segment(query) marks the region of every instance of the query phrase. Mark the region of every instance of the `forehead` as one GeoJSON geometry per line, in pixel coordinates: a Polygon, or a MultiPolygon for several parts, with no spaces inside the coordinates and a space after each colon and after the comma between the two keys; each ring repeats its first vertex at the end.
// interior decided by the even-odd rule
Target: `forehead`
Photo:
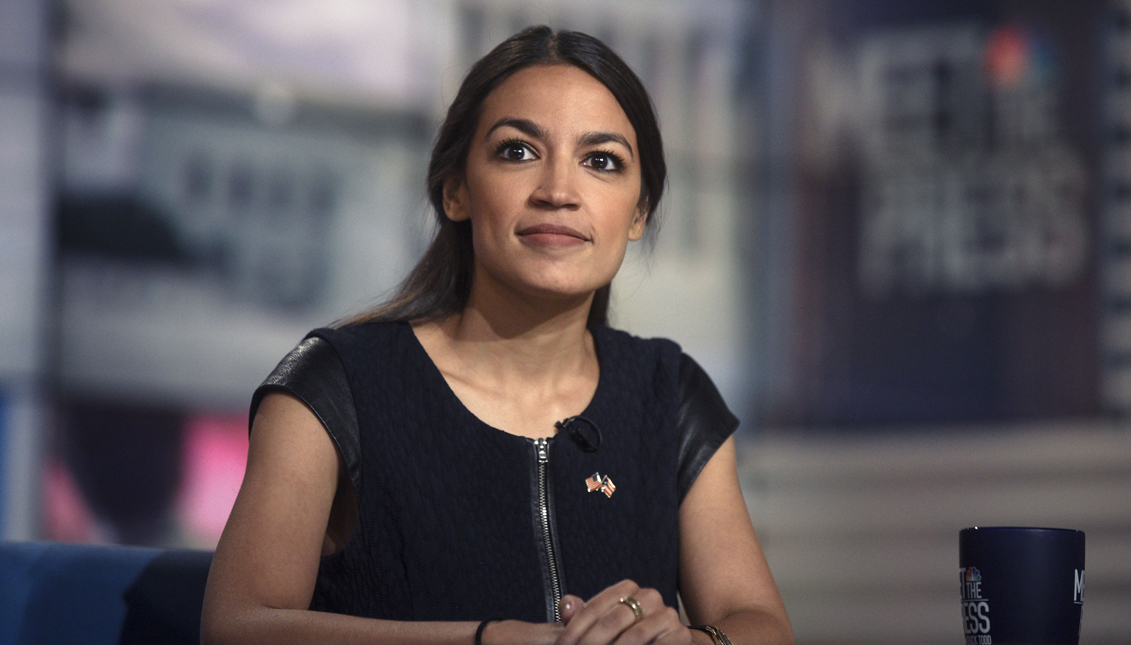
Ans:
{"type": "Polygon", "coordinates": [[[502,118],[528,119],[553,132],[558,131],[562,134],[602,131],[622,134],[635,145],[635,132],[622,107],[607,87],[585,71],[571,65],[543,65],[524,68],[513,74],[490,93],[484,102],[479,125],[480,133],[502,118]]]}

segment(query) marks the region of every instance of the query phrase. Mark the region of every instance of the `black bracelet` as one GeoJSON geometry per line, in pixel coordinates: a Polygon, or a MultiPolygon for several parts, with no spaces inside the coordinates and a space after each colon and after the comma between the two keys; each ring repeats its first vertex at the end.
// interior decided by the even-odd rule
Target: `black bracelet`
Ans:
{"type": "Polygon", "coordinates": [[[485,629],[488,624],[489,623],[498,621],[500,619],[488,619],[482,621],[479,625],[476,631],[474,639],[474,645],[483,645],[482,640],[482,636],[485,629]]]}

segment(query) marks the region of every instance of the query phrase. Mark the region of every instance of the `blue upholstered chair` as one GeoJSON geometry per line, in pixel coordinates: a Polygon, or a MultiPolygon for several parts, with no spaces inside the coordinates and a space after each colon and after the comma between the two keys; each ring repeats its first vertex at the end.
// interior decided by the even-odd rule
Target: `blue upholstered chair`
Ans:
{"type": "Polygon", "coordinates": [[[213,554],[208,551],[168,550],[135,547],[83,545],[41,542],[0,542],[0,645],[81,644],[198,644],[203,592],[213,554]]]}

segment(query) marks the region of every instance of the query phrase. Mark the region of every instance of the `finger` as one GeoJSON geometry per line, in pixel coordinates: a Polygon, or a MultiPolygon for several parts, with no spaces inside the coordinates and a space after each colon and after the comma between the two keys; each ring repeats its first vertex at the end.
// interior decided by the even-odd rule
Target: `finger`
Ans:
{"type": "MultiPolygon", "coordinates": [[[[637,591],[618,596],[611,602],[603,614],[579,639],[579,645],[605,645],[629,634],[626,643],[646,643],[665,630],[678,624],[678,614],[667,613],[662,595],[654,589],[637,588],[637,591]],[[620,601],[628,595],[640,605],[640,618],[631,603],[620,601]],[[654,616],[642,630],[636,630],[649,616],[654,616]]],[[[594,607],[596,600],[588,602],[588,607],[594,607]]],[[[602,598],[603,602],[609,598],[602,598]]]]}
{"type": "Polygon", "coordinates": [[[688,627],[678,620],[678,610],[676,613],[676,620],[677,624],[670,629],[658,635],[652,642],[653,645],[692,645],[693,639],[691,631],[688,627]]]}
{"type": "Polygon", "coordinates": [[[648,617],[633,625],[620,634],[614,642],[615,645],[642,645],[646,644],[685,645],[690,643],[690,631],[680,622],[678,612],[670,607],[663,607],[656,611],[652,612],[648,617]]]}
{"type": "Polygon", "coordinates": [[[571,594],[567,594],[559,601],[559,612],[562,623],[568,623],[580,610],[584,608],[586,603],[579,597],[571,594]]]}
{"type": "Polygon", "coordinates": [[[631,621],[613,641],[619,644],[627,644],[650,643],[661,634],[679,625],[678,612],[666,606],[662,596],[657,590],[648,588],[639,590],[634,597],[640,605],[642,617],[638,620],[635,613],[628,604],[622,603],[630,612],[631,621]]]}
{"type": "Polygon", "coordinates": [[[635,619],[630,608],[622,613],[623,623],[615,632],[608,633],[604,641],[597,640],[601,634],[610,630],[614,625],[607,621],[600,631],[589,634],[598,624],[619,602],[622,597],[631,596],[640,589],[632,580],[624,580],[611,586],[589,599],[579,611],[573,615],[562,634],[557,641],[557,645],[577,645],[585,637],[585,643],[594,642],[608,643],[635,619]]]}

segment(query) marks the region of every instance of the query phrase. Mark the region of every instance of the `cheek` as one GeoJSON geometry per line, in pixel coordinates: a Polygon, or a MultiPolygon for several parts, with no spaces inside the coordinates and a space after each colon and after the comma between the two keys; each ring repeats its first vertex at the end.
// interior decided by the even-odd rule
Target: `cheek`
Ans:
{"type": "Polygon", "coordinates": [[[611,220],[610,227],[614,226],[618,236],[625,236],[629,239],[635,239],[643,229],[643,220],[639,211],[639,198],[636,194],[626,196],[622,194],[617,197],[614,208],[609,209],[617,214],[611,220]]]}
{"type": "Polygon", "coordinates": [[[492,182],[480,180],[473,183],[469,183],[470,203],[470,216],[473,222],[480,224],[480,228],[492,228],[505,224],[511,220],[515,214],[519,213],[525,201],[523,187],[515,182],[492,182]]]}
{"type": "Polygon", "coordinates": [[[470,216],[472,249],[477,260],[488,265],[497,265],[506,254],[515,225],[513,216],[514,208],[499,192],[483,191],[471,203],[470,216]]]}
{"type": "Polygon", "coordinates": [[[621,186],[614,197],[610,194],[610,199],[615,201],[618,211],[625,215],[623,220],[626,230],[638,219],[638,215],[641,203],[642,191],[642,186],[638,176],[634,181],[627,182],[627,185],[621,186]]]}

